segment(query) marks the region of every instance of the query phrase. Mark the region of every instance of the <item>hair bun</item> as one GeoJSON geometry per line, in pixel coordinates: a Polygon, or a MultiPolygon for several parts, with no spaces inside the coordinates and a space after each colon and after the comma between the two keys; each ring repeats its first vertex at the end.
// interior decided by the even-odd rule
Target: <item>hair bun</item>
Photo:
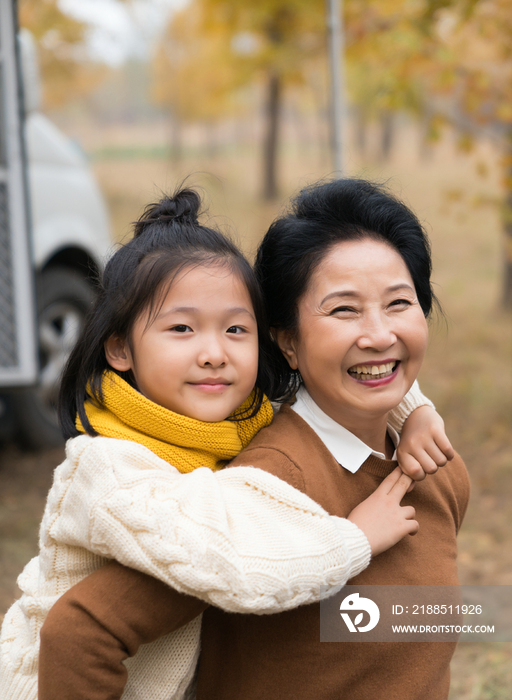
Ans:
{"type": "Polygon", "coordinates": [[[156,223],[171,223],[175,222],[193,224],[197,224],[201,205],[201,200],[197,192],[188,188],[179,191],[172,196],[165,196],[157,203],[148,204],[143,214],[135,225],[135,237],[139,236],[145,229],[148,225],[156,223]]]}

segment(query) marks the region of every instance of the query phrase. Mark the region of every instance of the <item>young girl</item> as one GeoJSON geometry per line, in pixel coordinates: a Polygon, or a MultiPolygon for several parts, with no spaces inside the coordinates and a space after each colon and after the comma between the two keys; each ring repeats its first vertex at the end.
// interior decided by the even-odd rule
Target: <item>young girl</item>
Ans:
{"type": "MultiPolygon", "coordinates": [[[[246,467],[217,472],[272,420],[271,408],[263,393],[269,383],[265,362],[268,341],[259,290],[250,267],[239,251],[220,234],[197,223],[200,200],[194,191],[186,190],[149,207],[136,225],[134,239],[116,253],[107,265],[100,295],[67,366],[62,383],[60,418],[67,438],[67,460],[57,469],[41,526],[40,555],[29,563],[18,580],[24,596],[6,614],[0,641],[0,696],[6,700],[37,697],[37,661],[40,629],[51,606],[69,588],[112,558],[207,602],[235,612],[274,612],[321,599],[321,585],[335,589],[366,567],[371,557],[418,529],[413,510],[398,505],[411,480],[396,473],[346,520],[330,517],[312,501],[275,477],[246,467]]],[[[177,632],[146,646],[130,663],[126,697],[180,697],[188,685],[196,663],[200,622],[198,618],[177,632]]],[[[434,419],[433,435],[440,429],[434,419]]]]}

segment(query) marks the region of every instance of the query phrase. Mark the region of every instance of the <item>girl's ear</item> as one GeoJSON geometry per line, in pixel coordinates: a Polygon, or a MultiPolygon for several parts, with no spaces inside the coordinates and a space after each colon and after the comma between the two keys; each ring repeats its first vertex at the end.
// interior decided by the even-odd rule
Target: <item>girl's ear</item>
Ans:
{"type": "Polygon", "coordinates": [[[272,334],[280,349],[292,370],[298,369],[296,346],[296,336],[292,332],[280,329],[272,329],[272,334]]]}
{"type": "Polygon", "coordinates": [[[126,340],[116,335],[111,335],[104,344],[104,348],[107,361],[111,367],[120,371],[127,371],[133,368],[132,356],[126,340]]]}

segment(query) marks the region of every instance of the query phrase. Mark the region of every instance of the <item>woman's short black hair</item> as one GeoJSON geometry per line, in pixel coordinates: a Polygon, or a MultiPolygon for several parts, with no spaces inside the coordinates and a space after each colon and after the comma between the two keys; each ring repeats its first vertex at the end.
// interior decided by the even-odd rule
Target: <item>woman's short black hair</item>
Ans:
{"type": "MultiPolygon", "coordinates": [[[[254,402],[249,411],[236,419],[248,418],[259,410],[265,393],[269,390],[269,368],[268,357],[271,351],[268,329],[260,288],[250,265],[239,249],[220,232],[199,223],[201,201],[197,192],[189,188],[183,188],[171,196],[165,196],[158,203],[148,205],[140,218],[134,225],[134,237],[127,244],[120,247],[107,263],[94,305],[85,321],[83,329],[64,370],[59,397],[59,419],[65,439],[79,435],[75,423],[77,415],[88,434],[96,435],[85,413],[85,403],[89,398],[102,401],[101,382],[104,371],[111,368],[106,359],[104,344],[110,336],[117,335],[130,343],[133,325],[143,312],[151,319],[177,274],[189,266],[226,265],[245,284],[250,296],[258,327],[259,359],[254,402]]],[[[131,373],[116,372],[134,386],[134,380],[131,373]]]]}
{"type": "MultiPolygon", "coordinates": [[[[298,302],[307,289],[311,276],[332,247],[338,243],[370,237],[385,242],[394,248],[404,260],[415,286],[417,297],[425,317],[429,317],[434,305],[438,305],[431,283],[431,255],[428,237],[417,217],[410,209],[382,186],[362,179],[342,178],[309,186],[302,190],[292,202],[289,212],[272,223],[258,250],[255,270],[262,289],[268,321],[271,328],[296,331],[298,322],[298,302]]],[[[274,383],[270,398],[277,400],[290,400],[301,383],[300,373],[291,369],[275,344],[273,356],[274,383]]]]}

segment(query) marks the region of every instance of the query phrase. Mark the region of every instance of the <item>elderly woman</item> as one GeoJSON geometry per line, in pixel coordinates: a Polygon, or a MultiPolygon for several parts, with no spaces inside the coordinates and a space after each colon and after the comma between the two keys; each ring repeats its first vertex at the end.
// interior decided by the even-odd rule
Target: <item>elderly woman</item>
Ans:
{"type": "MultiPolygon", "coordinates": [[[[276,396],[285,403],[277,416],[234,461],[233,466],[250,464],[277,476],[309,496],[331,514],[344,517],[352,512],[357,523],[357,508],[396,467],[397,434],[388,424],[390,411],[399,405],[417,377],[427,344],[427,318],[435,301],[430,284],[431,263],[427,239],[415,215],[384,191],[362,180],[341,180],[310,188],[300,194],[291,213],[273,223],[259,250],[256,268],[263,288],[276,346],[275,362],[276,396]]],[[[450,644],[323,644],[319,642],[319,603],[274,615],[239,615],[210,607],[204,612],[197,689],[197,700],[287,697],[307,700],[334,698],[439,699],[448,697],[449,662],[455,648],[450,644]]],[[[414,508],[421,527],[417,537],[407,537],[375,558],[352,582],[371,584],[457,584],[455,537],[467,506],[470,484],[459,456],[449,467],[419,484],[404,498],[404,506],[414,508]]],[[[113,596],[104,596],[120,579],[119,569],[97,571],[86,584],[86,594],[69,598],[77,624],[99,626],[108,618],[108,635],[96,636],[98,657],[110,654],[108,638],[117,637],[119,652],[134,653],[141,641],[148,642],[184,623],[205,609],[203,602],[175,594],[161,584],[126,569],[135,589],[139,583],[150,597],[137,612],[131,606],[129,630],[113,596]]],[[[119,697],[103,685],[94,697],[119,697]]],[[[44,663],[46,678],[51,672],[51,660],[47,651],[44,663]]]]}
{"type": "MultiPolygon", "coordinates": [[[[421,225],[409,209],[372,184],[357,180],[343,180],[312,187],[300,194],[291,213],[273,223],[258,251],[256,269],[266,298],[270,324],[282,355],[275,357],[285,403],[272,425],[260,433],[233,463],[248,463],[269,471],[299,488],[331,513],[344,516],[371,493],[395,467],[396,434],[388,425],[389,412],[400,402],[418,375],[427,345],[427,319],[435,302],[430,281],[431,263],[428,243],[421,225]]],[[[197,700],[283,697],[320,700],[324,698],[435,700],[448,697],[450,663],[455,643],[365,643],[333,644],[319,642],[319,603],[271,616],[232,616],[210,607],[203,616],[202,649],[198,674],[197,700]]],[[[374,559],[368,568],[350,582],[360,584],[457,585],[456,539],[469,499],[469,480],[463,463],[457,455],[449,467],[417,485],[401,502],[415,507],[420,529],[416,537],[406,538],[374,559]]]]}

